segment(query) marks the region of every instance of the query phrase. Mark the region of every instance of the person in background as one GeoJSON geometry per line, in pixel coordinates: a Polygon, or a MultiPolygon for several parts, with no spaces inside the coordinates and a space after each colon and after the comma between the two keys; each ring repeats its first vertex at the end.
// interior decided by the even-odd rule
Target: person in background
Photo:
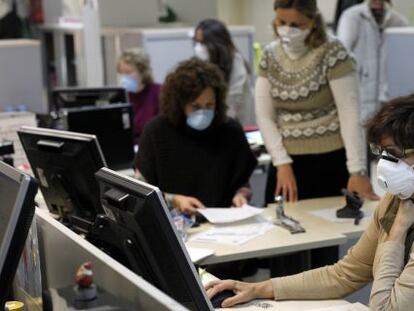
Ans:
{"type": "Polygon", "coordinates": [[[224,74],[225,80],[228,84],[228,89],[227,104],[228,108],[227,115],[238,120],[244,126],[255,124],[253,93],[250,82],[250,69],[233,42],[230,34],[227,28],[221,21],[214,19],[205,19],[200,22],[195,29],[194,39],[194,50],[195,56],[203,60],[212,62],[218,66],[224,74]]]}
{"type": "Polygon", "coordinates": [[[141,135],[146,124],[159,113],[159,100],[161,85],[153,81],[152,70],[150,64],[150,59],[147,53],[141,49],[132,49],[124,52],[120,57],[117,64],[117,70],[120,77],[120,84],[127,91],[129,100],[133,108],[133,121],[134,143],[139,145],[141,135]]]}
{"type": "Polygon", "coordinates": [[[337,35],[349,52],[355,57],[357,64],[357,71],[360,83],[360,119],[363,122],[373,114],[387,98],[387,85],[385,67],[385,57],[384,32],[386,28],[395,27],[403,27],[409,25],[404,17],[394,10],[390,0],[368,0],[363,3],[351,7],[343,12],[340,18],[337,31],[337,35]]]}
{"type": "Polygon", "coordinates": [[[26,4],[21,1],[4,0],[0,0],[0,39],[14,39],[23,37],[23,25],[21,17],[18,13],[18,5],[21,6],[24,4],[26,4]]]}
{"type": "Polygon", "coordinates": [[[378,206],[368,227],[357,243],[350,249],[345,257],[336,264],[286,277],[276,278],[261,283],[246,283],[230,280],[211,282],[206,287],[209,298],[224,290],[232,290],[236,295],[222,302],[222,307],[228,307],[257,298],[281,300],[332,299],[342,298],[361,288],[368,283],[373,282],[370,298],[370,310],[412,310],[414,291],[414,251],[413,247],[414,235],[414,95],[398,98],[383,106],[367,124],[368,138],[372,143],[372,152],[380,158],[377,173],[378,182],[387,193],[378,206]]]}
{"type": "MultiPolygon", "coordinates": [[[[265,199],[267,204],[274,202],[275,195],[281,195],[289,202],[306,199],[341,195],[341,189],[346,188],[351,192],[356,192],[367,199],[379,199],[373,192],[367,172],[361,127],[359,122],[358,88],[353,61],[340,41],[327,35],[322,17],[315,0],[275,0],[274,4],[275,18],[273,22],[276,39],[264,48],[255,89],[256,119],[264,140],[265,146],[273,159],[268,171],[265,199]]],[[[271,259],[271,275],[288,275],[302,271],[304,267],[300,256],[296,254],[271,259]]],[[[324,266],[338,260],[338,247],[330,247],[310,251],[312,267],[324,266]]]]}
{"type": "Polygon", "coordinates": [[[226,101],[227,88],[223,75],[218,66],[195,58],[177,64],[179,66],[167,76],[161,94],[161,114],[149,123],[142,134],[140,147],[135,162],[138,177],[160,188],[164,193],[168,205],[182,213],[193,215],[201,207],[241,207],[249,201],[251,191],[248,182],[257,162],[248,144],[240,124],[226,115],[226,101]]]}
{"type": "Polygon", "coordinates": [[[272,202],[275,195],[282,195],[290,202],[302,199],[340,195],[341,188],[347,187],[350,192],[355,191],[364,197],[371,199],[379,199],[373,192],[367,172],[363,149],[363,141],[359,122],[358,87],[353,62],[341,42],[327,35],[322,18],[315,0],[276,0],[273,5],[276,14],[274,25],[276,40],[265,47],[256,84],[256,115],[258,124],[263,136],[267,151],[271,154],[273,164],[270,168],[266,193],[266,202],[272,202]]]}

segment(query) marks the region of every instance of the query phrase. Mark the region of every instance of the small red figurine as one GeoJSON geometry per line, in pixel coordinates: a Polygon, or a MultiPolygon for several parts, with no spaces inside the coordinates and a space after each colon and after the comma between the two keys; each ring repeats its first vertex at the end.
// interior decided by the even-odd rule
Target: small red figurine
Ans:
{"type": "Polygon", "coordinates": [[[89,288],[93,283],[93,277],[92,264],[91,262],[87,262],[83,264],[82,264],[76,273],[76,283],[79,287],[80,288],[89,288]]]}
{"type": "Polygon", "coordinates": [[[92,307],[96,304],[97,294],[97,286],[93,283],[93,279],[92,262],[84,262],[79,268],[76,273],[75,279],[76,283],[74,288],[75,296],[75,307],[78,309],[86,309],[92,307]]]}

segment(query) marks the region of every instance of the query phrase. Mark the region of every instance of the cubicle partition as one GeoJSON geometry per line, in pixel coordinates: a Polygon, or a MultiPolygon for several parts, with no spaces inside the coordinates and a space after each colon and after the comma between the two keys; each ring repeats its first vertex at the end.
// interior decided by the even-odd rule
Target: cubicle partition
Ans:
{"type": "Polygon", "coordinates": [[[130,303],[137,310],[174,310],[183,311],[187,309],[132,272],[72,231],[51,217],[47,210],[36,209],[36,217],[43,274],[43,282],[49,288],[62,288],[74,285],[75,274],[80,265],[85,262],[90,261],[93,263],[94,279],[98,287],[109,293],[130,303]]]}

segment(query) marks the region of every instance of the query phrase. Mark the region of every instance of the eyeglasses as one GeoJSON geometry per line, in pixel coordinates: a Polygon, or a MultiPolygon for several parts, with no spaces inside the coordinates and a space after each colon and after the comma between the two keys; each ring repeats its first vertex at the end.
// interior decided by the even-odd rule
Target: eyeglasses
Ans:
{"type": "Polygon", "coordinates": [[[381,156],[384,151],[389,155],[398,159],[401,159],[411,154],[414,154],[414,148],[402,149],[397,146],[389,146],[383,147],[376,144],[371,143],[370,146],[371,153],[377,156],[381,156]]]}

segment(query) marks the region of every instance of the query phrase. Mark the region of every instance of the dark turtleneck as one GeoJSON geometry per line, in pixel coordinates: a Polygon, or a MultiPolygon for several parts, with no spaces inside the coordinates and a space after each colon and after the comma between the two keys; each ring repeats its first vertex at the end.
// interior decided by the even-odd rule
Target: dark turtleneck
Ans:
{"type": "Polygon", "coordinates": [[[142,135],[138,153],[135,164],[137,168],[149,183],[158,187],[164,192],[197,197],[204,205],[212,207],[227,207],[231,205],[233,197],[238,189],[248,183],[249,178],[255,167],[257,162],[250,149],[241,126],[235,120],[229,119],[221,123],[214,122],[209,128],[203,131],[194,130],[185,125],[174,127],[164,116],[158,116],[147,125],[142,135]]]}

